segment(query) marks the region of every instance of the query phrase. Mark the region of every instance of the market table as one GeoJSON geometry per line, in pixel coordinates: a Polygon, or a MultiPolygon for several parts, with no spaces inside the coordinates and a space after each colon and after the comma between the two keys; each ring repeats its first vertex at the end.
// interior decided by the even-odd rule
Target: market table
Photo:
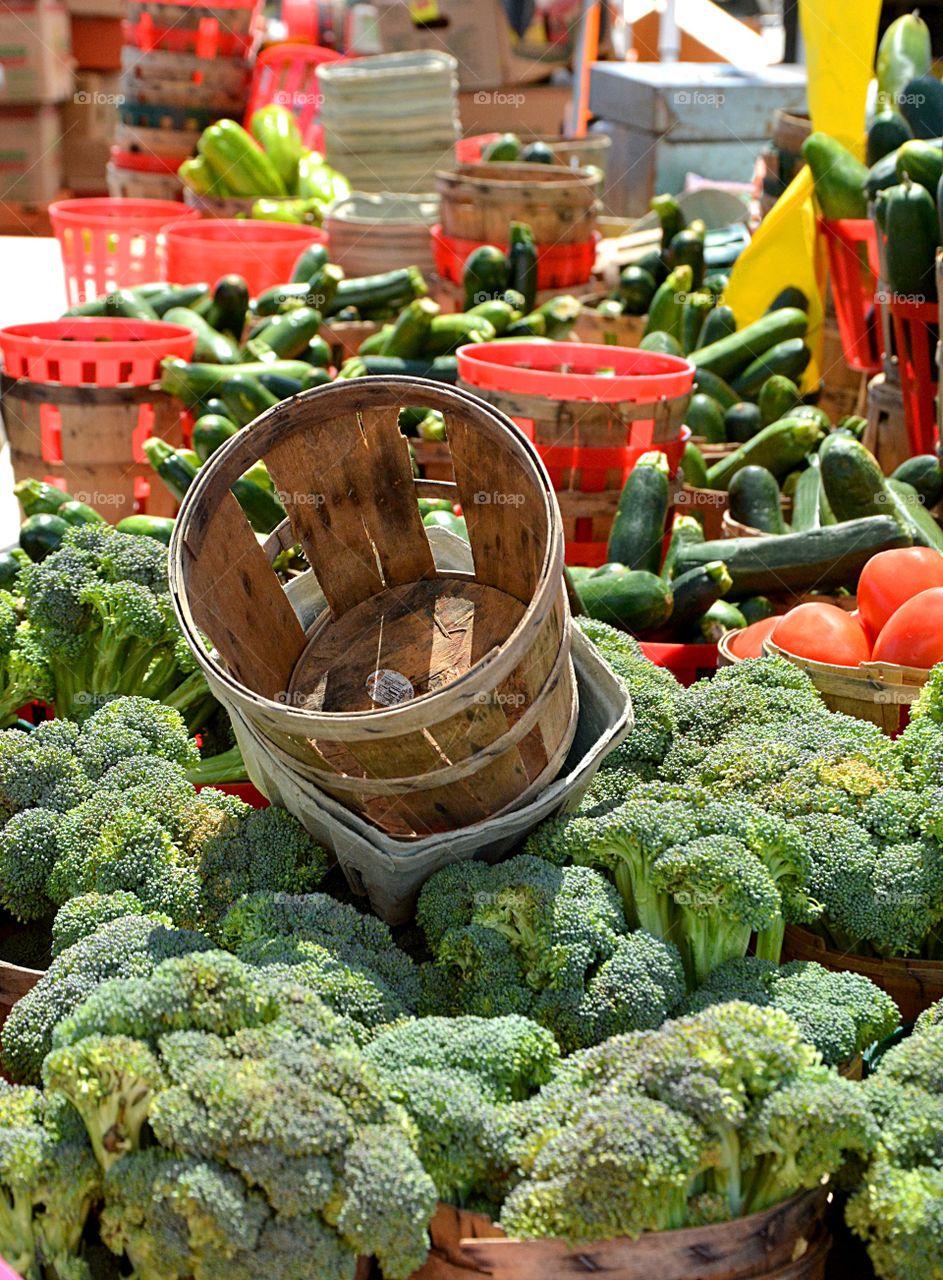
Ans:
{"type": "MultiPolygon", "coordinates": [[[[0,295],[0,326],[56,319],[66,307],[65,287],[57,241],[51,237],[12,237],[0,237],[0,277],[4,282],[0,295]]],[[[4,435],[0,455],[0,548],[16,540],[19,523],[18,512],[12,494],[13,480],[7,444],[4,435]]]]}

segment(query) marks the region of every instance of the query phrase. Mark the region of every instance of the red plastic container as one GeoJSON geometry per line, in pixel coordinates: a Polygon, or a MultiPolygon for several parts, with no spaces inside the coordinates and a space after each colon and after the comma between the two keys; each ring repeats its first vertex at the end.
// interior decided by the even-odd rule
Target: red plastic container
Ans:
{"type": "Polygon", "coordinates": [[[717,669],[718,650],[716,645],[654,642],[641,641],[640,646],[645,656],[655,665],[671,671],[682,685],[689,686],[702,677],[712,675],[717,669]]]}
{"type": "Polygon", "coordinates": [[[149,52],[156,50],[190,54],[203,59],[228,58],[246,56],[254,43],[257,31],[257,16],[261,7],[258,0],[213,0],[212,9],[197,0],[172,0],[172,9],[177,12],[181,9],[192,11],[192,21],[173,20],[174,15],[168,11],[169,22],[156,21],[149,8],[138,13],[138,5],[132,5],[132,17],[122,23],[124,44],[149,52]],[[212,10],[227,10],[227,20],[221,20],[212,10]]]}
{"type": "Polygon", "coordinates": [[[320,229],[273,222],[233,219],[187,220],[168,226],[166,236],[166,278],[180,285],[214,279],[236,269],[244,277],[253,296],[272,286],[289,280],[296,260],[303,250],[311,244],[327,244],[327,235],[320,229]]]}
{"type": "Polygon", "coordinates": [[[939,437],[936,416],[936,400],[938,388],[938,371],[935,358],[939,337],[939,312],[937,303],[905,301],[891,294],[888,303],[890,312],[907,428],[912,454],[935,453],[939,437]]]}
{"type": "MultiPolygon", "coordinates": [[[[595,259],[597,238],[582,243],[553,245],[537,244],[537,289],[542,290],[564,288],[584,284],[590,279],[595,259]]],[[[469,255],[483,243],[445,235],[438,224],[431,228],[435,269],[440,278],[455,284],[462,284],[464,265],[469,255]]],[[[508,247],[507,243],[496,246],[506,252],[508,247]]]]}
{"type": "Polygon", "coordinates": [[[666,454],[672,472],[677,470],[689,433],[682,423],[693,384],[694,368],[688,360],[635,349],[577,343],[529,341],[470,344],[458,350],[459,383],[505,411],[536,446],[556,491],[564,523],[566,563],[595,567],[606,561],[606,545],[617,501],[627,477],[641,455],[656,448],[666,454]],[[525,407],[535,416],[522,417],[525,407]]]}
{"type": "Polygon", "coordinates": [[[94,197],[59,201],[49,205],[50,221],[60,246],[70,307],[88,302],[112,291],[166,278],[164,273],[162,229],[181,218],[198,219],[198,213],[175,201],[94,197]]]}
{"type": "Polygon", "coordinates": [[[254,111],[273,102],[290,110],[295,117],[306,145],[314,149],[320,149],[324,134],[317,120],[322,101],[317,78],[317,68],[326,63],[344,60],[344,56],[330,49],[307,44],[288,44],[275,45],[263,51],[257,59],[244,118],[246,129],[254,111]]]}
{"type": "MultiPolygon", "coordinates": [[[[250,782],[218,782],[210,785],[215,789],[225,794],[235,796],[256,809],[262,809],[270,806],[270,801],[250,782]]],[[[195,789],[198,793],[203,789],[203,785],[196,785],[195,789]]],[[[2,1274],[0,1280],[3,1280],[2,1274]]]]}
{"type": "Polygon", "coordinates": [[[824,237],[832,283],[832,293],[845,361],[853,369],[873,375],[880,369],[882,361],[880,315],[875,299],[880,271],[876,227],[870,218],[829,221],[820,217],[819,225],[824,237]]]}
{"type": "Polygon", "coordinates": [[[147,153],[129,151],[115,145],[111,146],[111,162],[118,168],[148,173],[169,174],[176,174],[180,163],[176,158],[147,153]]]}
{"type": "Polygon", "coordinates": [[[461,139],[455,143],[455,158],[457,164],[474,164],[480,162],[485,148],[493,142],[498,140],[502,135],[497,132],[492,132],[461,139]]]}
{"type": "Polygon", "coordinates": [[[25,379],[35,383],[50,382],[68,386],[90,385],[100,389],[125,385],[148,386],[159,378],[161,360],[168,355],[189,360],[195,347],[195,335],[185,327],[160,321],[81,317],[32,324],[11,326],[0,330],[0,343],[5,375],[10,378],[25,379]]]}

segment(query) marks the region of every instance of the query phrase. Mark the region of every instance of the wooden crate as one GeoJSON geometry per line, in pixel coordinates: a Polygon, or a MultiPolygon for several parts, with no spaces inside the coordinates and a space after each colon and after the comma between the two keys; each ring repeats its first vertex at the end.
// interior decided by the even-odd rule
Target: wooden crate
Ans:
{"type": "Polygon", "coordinates": [[[907,428],[901,387],[899,382],[889,380],[884,372],[869,380],[867,392],[867,416],[868,422],[863,441],[878,461],[885,475],[891,475],[901,463],[912,455],[907,428]]]}

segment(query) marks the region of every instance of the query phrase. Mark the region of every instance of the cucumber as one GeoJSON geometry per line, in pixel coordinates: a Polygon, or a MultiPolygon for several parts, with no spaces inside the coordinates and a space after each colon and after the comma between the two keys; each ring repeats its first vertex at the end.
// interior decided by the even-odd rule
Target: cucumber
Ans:
{"type": "Polygon", "coordinates": [[[849,520],[867,516],[894,515],[894,507],[881,469],[872,454],[859,442],[848,435],[833,433],[826,438],[818,452],[821,481],[830,507],[837,521],[849,520]]]}
{"type": "Polygon", "coordinates": [[[682,320],[684,299],[692,288],[693,273],[690,266],[685,264],[671,271],[654,295],[649,310],[644,332],[644,338],[655,332],[667,332],[680,345],[682,320]]]}
{"type": "Polygon", "coordinates": [[[684,354],[688,353],[699,345],[699,339],[706,320],[713,308],[713,299],[710,293],[702,290],[693,292],[685,301],[682,310],[681,333],[681,347],[684,354]]]}
{"type": "Polygon", "coordinates": [[[647,313],[657,288],[656,280],[648,270],[636,263],[622,269],[618,289],[618,297],[624,313],[632,315],[643,315],[647,313]]]}
{"type": "Polygon", "coordinates": [[[748,625],[774,616],[776,611],[774,606],[768,597],[761,595],[754,595],[739,602],[739,608],[748,625]]]}
{"type": "Polygon", "coordinates": [[[482,161],[491,162],[514,162],[519,159],[521,152],[521,142],[518,136],[512,133],[506,133],[493,140],[485,146],[481,156],[482,161]]]}
{"type": "Polygon", "coordinates": [[[703,222],[699,230],[694,228],[694,224],[672,236],[668,252],[668,262],[673,271],[683,265],[690,266],[692,273],[692,287],[696,290],[700,288],[704,277],[704,235],[703,222]]]}
{"type": "Polygon", "coordinates": [[[943,174],[943,148],[938,144],[923,140],[911,140],[902,145],[897,153],[896,162],[897,173],[901,181],[906,178],[925,187],[935,198],[938,185],[943,174]]]}
{"type": "Polygon", "coordinates": [[[690,440],[685,446],[681,459],[680,468],[683,479],[689,485],[696,488],[707,488],[707,469],[705,460],[699,448],[690,440]]]}
{"type": "MultiPolygon", "coordinates": [[[[465,313],[456,313],[443,316],[437,316],[432,319],[425,343],[418,354],[430,358],[454,353],[460,346],[471,343],[493,340],[497,335],[494,325],[483,314],[465,313]]],[[[495,301],[483,305],[490,307],[502,307],[506,309],[506,316],[503,321],[505,327],[511,323],[511,310],[503,303],[495,301]]]]}
{"type": "Polygon", "coordinates": [[[808,313],[808,299],[804,292],[794,285],[788,285],[777,294],[767,309],[767,315],[775,311],[790,308],[794,308],[808,313]]]}
{"type": "Polygon", "coordinates": [[[789,533],[777,538],[765,539],[750,537],[686,545],[680,548],[677,559],[678,572],[719,559],[725,563],[734,581],[730,594],[733,599],[760,594],[782,594],[783,590],[802,591],[813,587],[819,590],[834,586],[855,586],[860,572],[866,562],[880,551],[911,545],[910,537],[892,516],[884,515],[848,521],[810,531],[789,533]]]}
{"type": "Polygon", "coordinates": [[[159,285],[156,292],[143,294],[140,288],[133,290],[136,295],[143,298],[159,318],[167,319],[167,312],[174,308],[182,307],[188,309],[194,308],[209,296],[209,285],[205,283],[184,286],[168,285],[159,285]]]}
{"type": "Polygon", "coordinates": [[[686,515],[676,514],[673,521],[668,546],[662,563],[661,577],[669,582],[673,577],[679,552],[683,545],[704,543],[703,525],[696,518],[686,515]]]}
{"type": "Polygon", "coordinates": [[[666,331],[657,330],[645,335],[639,344],[639,349],[654,353],[679,357],[683,355],[681,344],[674,335],[666,331]]]}
{"type": "Polygon", "coordinates": [[[891,478],[912,486],[922,499],[927,510],[934,507],[943,495],[943,469],[938,458],[932,454],[923,454],[906,459],[892,474],[891,478]]]}
{"type": "Polygon", "coordinates": [[[237,433],[240,428],[231,418],[212,414],[201,416],[194,424],[192,430],[192,445],[201,462],[205,462],[226,440],[237,433]]]}
{"type": "Polygon", "coordinates": [[[221,397],[227,409],[229,418],[241,427],[247,425],[266,410],[279,403],[278,398],[264,388],[253,375],[235,374],[224,383],[221,390],[221,397]]]}
{"type": "Polygon", "coordinates": [[[926,510],[918,493],[912,486],[898,480],[889,479],[886,484],[891,495],[896,513],[913,540],[914,545],[928,547],[943,553],[943,530],[930,513],[926,510]]]}
{"type": "Polygon", "coordinates": [[[511,221],[509,231],[509,238],[507,286],[520,292],[524,299],[523,311],[530,312],[535,308],[537,293],[537,276],[538,268],[536,243],[530,226],[524,223],[511,221]]]}
{"type": "Polygon", "coordinates": [[[213,290],[212,299],[206,313],[206,318],[209,324],[218,331],[229,334],[238,342],[241,338],[249,306],[249,291],[245,279],[240,275],[233,273],[221,277],[216,283],[213,290]]]}
{"type": "Polygon", "coordinates": [[[780,485],[783,497],[792,500],[800,478],[803,473],[803,468],[797,466],[787,474],[780,485]]]}
{"type": "Polygon", "coordinates": [[[759,408],[762,424],[765,426],[793,412],[800,402],[800,395],[798,387],[792,379],[781,374],[774,374],[765,381],[760,389],[757,403],[759,408]]]}
{"type": "Polygon", "coordinates": [[[863,188],[868,176],[868,169],[850,151],[834,138],[824,132],[813,132],[802,144],[802,154],[812,172],[816,199],[826,220],[859,219],[867,217],[867,203],[863,188]]]}
{"type": "Polygon", "coordinates": [[[722,443],[727,440],[724,422],[724,411],[721,405],[712,397],[702,392],[696,392],[690,399],[685,420],[692,434],[705,440],[710,443],[722,443]]]}
{"type": "Polygon", "coordinates": [[[868,176],[864,184],[864,192],[869,200],[874,200],[880,193],[895,185],[899,182],[896,165],[896,150],[873,163],[869,169],[868,176]]]}
{"type": "Polygon", "coordinates": [[[191,363],[172,357],[166,357],[161,363],[161,389],[169,394],[174,395],[189,407],[205,406],[208,399],[217,396],[223,385],[237,375],[256,376],[261,373],[276,373],[299,379],[305,378],[310,366],[306,362],[294,360],[255,362],[246,362],[236,365],[222,365],[214,363],[191,363]]]}
{"type": "Polygon", "coordinates": [[[68,521],[54,514],[41,512],[30,516],[21,525],[19,533],[19,546],[34,563],[39,563],[60,546],[63,538],[70,527],[68,521]]]}
{"type": "Polygon", "coordinates": [[[273,360],[291,360],[299,357],[304,353],[312,339],[318,334],[322,321],[321,313],[312,307],[299,307],[287,313],[272,317],[261,332],[250,340],[246,348],[246,355],[260,361],[273,360]]]}
{"type": "Polygon", "coordinates": [[[726,489],[736,472],[749,465],[764,466],[776,476],[784,476],[804,459],[805,455],[814,448],[821,434],[817,425],[800,419],[786,418],[772,424],[761,431],[733,453],[721,459],[708,470],[708,481],[711,488],[726,489]]]}
{"type": "Polygon", "coordinates": [[[700,340],[702,346],[707,346],[726,337],[730,336],[736,332],[736,322],[734,314],[730,307],[722,305],[714,308],[706,318],[700,340]]]}
{"type": "Polygon", "coordinates": [[[821,478],[817,458],[813,464],[800,474],[793,497],[791,524],[794,531],[802,532],[821,527],[820,498],[821,478]]]}
{"type": "Polygon", "coordinates": [[[524,147],[520,156],[521,162],[530,163],[555,164],[556,159],[552,150],[545,142],[537,140],[524,147]]]}
{"type": "Polygon", "coordinates": [[[45,482],[30,478],[14,484],[13,491],[26,517],[42,513],[55,514],[64,503],[72,500],[72,495],[67,492],[45,482]]]}
{"type": "Polygon", "coordinates": [[[509,287],[509,262],[507,256],[501,249],[491,245],[482,245],[471,252],[464,263],[463,272],[464,310],[469,310],[472,306],[499,296],[509,287]]]}
{"type": "Polygon", "coordinates": [[[767,380],[774,376],[780,376],[795,381],[803,374],[811,358],[811,351],[801,336],[781,341],[753,361],[732,383],[734,390],[746,397],[757,396],[767,380]]]}
{"type": "Polygon", "coordinates": [[[897,107],[899,97],[911,80],[925,74],[930,70],[932,59],[930,30],[917,12],[904,14],[890,23],[879,42],[875,63],[877,78],[877,101],[883,107],[897,107]]]}
{"type": "MultiPolygon", "coordinates": [[[[349,307],[355,307],[362,318],[368,318],[379,309],[386,308],[400,309],[415,298],[427,295],[428,289],[421,272],[415,265],[363,277],[341,278],[336,284],[332,297],[319,308],[325,317],[334,316],[349,307]]],[[[329,264],[321,273],[322,278],[332,267],[335,273],[340,270],[329,264]]]]}
{"type": "Polygon", "coordinates": [[[17,580],[21,571],[30,561],[20,547],[10,551],[0,551],[0,590],[15,592],[17,580]]]}
{"type": "Polygon", "coordinates": [[[924,74],[916,77],[907,83],[898,103],[900,111],[910,128],[915,139],[932,139],[943,133],[943,84],[931,74],[924,74]]]}
{"type": "Polygon", "coordinates": [[[735,630],[742,630],[747,624],[745,616],[732,602],[720,599],[713,604],[701,617],[698,624],[698,631],[702,642],[717,644],[725,633],[735,630]]]}
{"type": "Polygon", "coordinates": [[[299,283],[306,284],[330,261],[327,247],[322,244],[312,244],[302,251],[295,263],[291,275],[291,283],[299,283]]]}
{"type": "Polygon", "coordinates": [[[257,483],[247,475],[236,480],[231,486],[231,491],[238,501],[255,532],[266,534],[276,528],[285,518],[286,512],[278,498],[268,489],[257,483]]]}
{"type": "Polygon", "coordinates": [[[537,311],[521,317],[511,323],[505,331],[503,338],[514,339],[536,337],[545,337],[547,333],[547,322],[543,312],[537,311]]]}
{"type": "Polygon", "coordinates": [[[382,353],[383,348],[393,329],[393,324],[386,324],[374,333],[367,336],[360,345],[358,349],[358,354],[362,355],[382,353]]]}
{"type": "Polygon", "coordinates": [[[685,217],[675,196],[671,194],[663,193],[653,197],[650,202],[650,208],[655,212],[660,224],[662,236],[662,251],[665,255],[673,239],[685,229],[686,223],[685,217]]]}
{"type": "Polygon", "coordinates": [[[673,629],[692,622],[728,593],[732,585],[732,580],[724,562],[717,560],[692,568],[674,579],[672,583],[673,605],[671,620],[673,629]]]}
{"type": "Polygon", "coordinates": [[[426,359],[410,360],[384,356],[368,356],[363,358],[366,375],[396,375],[424,377],[454,385],[458,376],[456,356],[447,355],[436,357],[430,361],[426,359]]]}
{"type": "Polygon", "coordinates": [[[282,376],[284,375],[263,373],[259,375],[257,379],[260,385],[280,401],[298,394],[303,388],[302,380],[282,376]]]}
{"type": "Polygon", "coordinates": [[[885,194],[884,214],[886,235],[886,256],[887,284],[893,292],[911,299],[933,299],[936,295],[934,271],[938,234],[937,212],[933,196],[922,185],[905,180],[903,184],[890,188],[885,194]]]}
{"type": "MultiPolygon", "coordinates": [[[[313,365],[301,381],[301,390],[307,390],[326,385],[332,382],[333,378],[328,369],[314,366],[313,365]]],[[[264,380],[267,375],[263,375],[264,380]]]]}
{"type": "Polygon", "coordinates": [[[815,405],[807,404],[798,404],[786,416],[816,423],[823,432],[827,433],[832,430],[832,424],[829,415],[822,409],[815,405]]]}
{"type": "Polygon", "coordinates": [[[731,442],[744,443],[757,435],[763,426],[759,408],[756,404],[741,401],[727,408],[724,415],[725,438],[731,442]]]}
{"type": "Polygon", "coordinates": [[[648,272],[655,282],[656,288],[662,284],[668,275],[668,268],[659,250],[651,250],[635,260],[634,266],[641,268],[648,272]]]}
{"type": "Polygon", "coordinates": [[[103,312],[106,317],[128,318],[142,320],[154,320],[159,318],[152,306],[128,289],[118,289],[106,295],[103,312]]]}
{"type": "Polygon", "coordinates": [[[694,390],[709,395],[725,410],[738,401],[738,396],[724,379],[708,370],[695,368],[694,385],[694,390]]]}
{"type": "Polygon", "coordinates": [[[119,532],[137,536],[146,536],[151,537],[161,542],[165,545],[169,545],[175,522],[172,518],[143,515],[135,515],[122,519],[116,527],[119,532]]]}
{"type": "Polygon", "coordinates": [[[642,455],[629,475],[620,496],[607,547],[607,559],[632,569],[645,570],[657,575],[661,564],[666,520],[669,502],[669,470],[666,456],[659,452],[650,452],[642,455]]]}
{"type": "Polygon", "coordinates": [[[704,286],[717,300],[721,299],[729,286],[729,274],[724,270],[713,270],[705,275],[704,286]]]}
{"type": "Polygon", "coordinates": [[[77,500],[72,500],[63,504],[55,514],[73,526],[85,524],[105,523],[103,516],[90,505],[77,500]]]}
{"type": "MultiPolygon", "coordinates": [[[[502,335],[507,328],[517,317],[517,310],[506,301],[502,299],[491,299],[475,306],[469,311],[462,314],[483,319],[488,321],[498,336],[502,335]]],[[[436,321],[431,328],[436,329],[436,321]]],[[[447,317],[440,317],[441,322],[447,317]]]]}
{"type": "Polygon", "coordinates": [[[146,459],[159,476],[176,500],[181,501],[197,476],[198,468],[186,455],[184,451],[176,449],[160,438],[152,437],[144,441],[143,448],[146,459]]]}
{"type": "Polygon", "coordinates": [[[428,340],[433,319],[439,312],[438,304],[430,298],[424,297],[411,301],[400,313],[386,337],[378,354],[407,359],[416,359],[423,353],[428,340]]]}
{"type": "Polygon", "coordinates": [[[314,367],[321,369],[327,369],[332,363],[332,352],[330,346],[324,338],[319,334],[314,336],[299,357],[314,367]]]}
{"type": "Polygon", "coordinates": [[[728,508],[731,518],[743,525],[771,534],[782,535],[788,531],[782,515],[781,495],[778,483],[770,471],[761,466],[748,466],[736,473],[730,483],[728,508]]]}
{"type": "Polygon", "coordinates": [[[201,316],[190,308],[178,306],[169,308],[163,317],[166,322],[181,325],[195,334],[194,360],[227,364],[236,363],[239,358],[237,349],[232,339],[215,329],[201,316]]]}
{"type": "Polygon", "coordinates": [[[698,369],[705,369],[726,379],[734,377],[745,369],[754,361],[779,343],[791,338],[804,337],[808,327],[808,318],[805,312],[793,307],[784,307],[768,314],[734,334],[693,352],[690,358],[698,369]]]}
{"type": "Polygon", "coordinates": [[[893,153],[912,137],[911,129],[897,110],[888,108],[877,113],[868,129],[866,163],[870,169],[886,155],[893,153]]]}
{"type": "Polygon", "coordinates": [[[664,624],[670,616],[673,602],[671,586],[659,577],[643,570],[632,570],[617,564],[609,564],[601,567],[576,584],[577,593],[587,616],[637,634],[653,631],[664,624]]]}

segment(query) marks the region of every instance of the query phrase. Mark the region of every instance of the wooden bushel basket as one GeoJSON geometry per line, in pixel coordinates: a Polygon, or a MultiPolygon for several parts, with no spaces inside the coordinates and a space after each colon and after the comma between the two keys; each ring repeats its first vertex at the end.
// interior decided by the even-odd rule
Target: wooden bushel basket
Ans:
{"type": "Polygon", "coordinates": [[[563,539],[550,484],[533,448],[504,416],[471,395],[415,378],[375,378],[332,384],[283,401],[223,445],[201,469],[180,510],[171,547],[171,589],[181,627],[216,694],[243,715],[273,751],[289,757],[302,777],[387,833],[405,840],[459,828],[524,805],[557,776],[576,729],[576,686],[570,652],[570,618],[562,577],[563,539]],[[420,515],[407,441],[397,423],[403,405],[438,409],[446,420],[456,484],[421,483],[425,491],[462,502],[475,572],[438,572],[420,515]],[[229,488],[253,463],[264,458],[288,513],[291,538],[300,545],[330,607],[304,632],[269,561],[229,488]],[[214,644],[217,653],[206,653],[200,631],[214,644]]]}
{"type": "Polygon", "coordinates": [[[643,1235],[637,1239],[622,1238],[572,1246],[557,1239],[511,1240],[485,1216],[440,1204],[430,1226],[431,1250],[429,1260],[410,1280],[467,1280],[484,1275],[493,1280],[572,1280],[579,1276],[602,1275],[624,1280],[823,1280],[825,1261],[831,1242],[825,1221],[826,1193],[824,1188],[797,1195],[765,1211],[726,1223],[643,1235]]]}
{"type": "Polygon", "coordinates": [[[536,243],[557,245],[585,243],[594,237],[598,207],[598,178],[593,170],[567,168],[563,166],[486,162],[479,164],[457,166],[454,171],[436,173],[436,185],[441,201],[440,227],[446,236],[487,243],[506,243],[510,221],[526,222],[531,227],[536,243]]]}

